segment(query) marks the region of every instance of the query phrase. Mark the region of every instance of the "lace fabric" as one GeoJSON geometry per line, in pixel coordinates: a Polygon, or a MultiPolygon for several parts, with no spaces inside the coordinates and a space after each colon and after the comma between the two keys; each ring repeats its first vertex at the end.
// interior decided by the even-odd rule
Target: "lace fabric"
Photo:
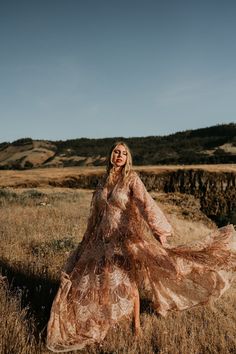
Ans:
{"type": "Polygon", "coordinates": [[[171,236],[172,228],[166,217],[147,191],[143,183],[136,172],[132,171],[126,183],[119,180],[111,191],[106,184],[101,183],[93,194],[87,228],[81,243],[69,257],[63,269],[60,286],[52,306],[47,332],[47,347],[53,351],[60,352],[81,349],[86,345],[102,341],[106,335],[109,328],[123,318],[130,319],[133,313],[134,303],[133,288],[143,289],[147,297],[151,300],[156,312],[164,316],[171,310],[183,310],[219,298],[228,287],[235,276],[236,264],[236,239],[234,227],[229,225],[212,232],[203,242],[175,247],[163,247],[162,243],[167,237],[171,236]]]}

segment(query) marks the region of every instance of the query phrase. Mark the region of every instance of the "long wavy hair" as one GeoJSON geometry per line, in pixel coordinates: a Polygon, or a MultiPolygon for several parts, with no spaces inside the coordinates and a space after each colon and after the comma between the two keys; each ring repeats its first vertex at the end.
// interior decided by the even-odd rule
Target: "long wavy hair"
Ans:
{"type": "Polygon", "coordinates": [[[122,145],[126,150],[127,154],[127,159],[125,164],[122,168],[121,174],[122,174],[124,183],[126,181],[132,169],[132,157],[130,149],[126,143],[122,141],[116,141],[112,146],[109,152],[107,159],[107,183],[109,184],[113,182],[114,174],[115,169],[112,163],[113,152],[118,145],[122,145]]]}

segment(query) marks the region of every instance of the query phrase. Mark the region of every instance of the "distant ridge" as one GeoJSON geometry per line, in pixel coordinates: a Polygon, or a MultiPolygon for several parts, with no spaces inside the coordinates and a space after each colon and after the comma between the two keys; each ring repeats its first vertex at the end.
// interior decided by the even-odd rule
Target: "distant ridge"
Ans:
{"type": "Polygon", "coordinates": [[[17,140],[11,143],[6,142],[0,143],[0,169],[23,169],[49,167],[90,166],[106,165],[106,157],[112,143],[118,140],[124,140],[130,147],[133,154],[133,161],[135,165],[185,164],[203,164],[236,163],[236,123],[230,123],[192,130],[188,130],[165,136],[158,136],[136,137],[126,138],[120,137],[96,139],[82,138],[60,141],[33,140],[30,138],[25,138],[17,140]]]}

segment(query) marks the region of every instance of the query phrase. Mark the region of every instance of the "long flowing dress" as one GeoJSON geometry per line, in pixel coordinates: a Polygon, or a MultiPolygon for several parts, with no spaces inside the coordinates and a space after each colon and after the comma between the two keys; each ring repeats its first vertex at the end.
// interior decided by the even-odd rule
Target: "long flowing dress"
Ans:
{"type": "Polygon", "coordinates": [[[60,352],[81,349],[86,345],[102,341],[106,335],[109,328],[125,317],[131,318],[134,308],[134,289],[144,289],[145,294],[151,301],[156,312],[164,316],[170,309],[183,310],[219,298],[228,287],[235,276],[236,266],[236,239],[234,227],[230,225],[218,229],[210,234],[204,241],[191,245],[164,248],[157,240],[171,235],[172,229],[166,217],[147,191],[137,172],[131,171],[126,183],[120,178],[111,192],[102,181],[93,194],[87,228],[81,243],[68,259],[62,274],[60,286],[53,303],[47,330],[47,347],[53,351],[60,352]]]}

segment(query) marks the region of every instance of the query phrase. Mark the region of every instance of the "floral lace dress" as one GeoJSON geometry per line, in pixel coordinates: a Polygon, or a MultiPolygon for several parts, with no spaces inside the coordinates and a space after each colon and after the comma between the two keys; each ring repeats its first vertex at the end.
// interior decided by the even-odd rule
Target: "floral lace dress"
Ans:
{"type": "Polygon", "coordinates": [[[164,248],[159,240],[171,235],[172,229],[166,217],[147,191],[143,183],[136,172],[132,171],[127,181],[118,180],[113,190],[109,192],[105,184],[101,183],[97,188],[93,195],[87,229],[81,243],[69,257],[62,273],[60,286],[52,306],[47,332],[47,346],[50,350],[60,352],[81,349],[88,344],[102,341],[106,335],[109,328],[124,317],[131,318],[134,306],[134,288],[142,289],[143,293],[150,299],[156,312],[165,316],[168,311],[173,309],[180,310],[186,309],[196,305],[206,303],[213,299],[220,297],[229,286],[235,275],[236,265],[236,238],[233,226],[229,225],[213,232],[202,242],[191,245],[164,248]]]}

